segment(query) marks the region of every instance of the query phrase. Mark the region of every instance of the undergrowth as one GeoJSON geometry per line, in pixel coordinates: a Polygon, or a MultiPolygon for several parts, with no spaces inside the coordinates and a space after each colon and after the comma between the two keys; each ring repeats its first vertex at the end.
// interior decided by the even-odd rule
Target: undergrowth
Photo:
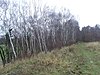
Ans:
{"type": "Polygon", "coordinates": [[[52,50],[51,52],[47,52],[47,54],[43,53],[45,52],[39,53],[39,54],[34,56],[29,59],[24,59],[20,61],[17,60],[15,63],[7,64],[4,69],[1,65],[0,68],[0,75],[99,75],[100,73],[100,43],[98,42],[93,42],[89,43],[82,43],[74,44],[70,46],[66,47],[64,47],[61,49],[52,50]]]}

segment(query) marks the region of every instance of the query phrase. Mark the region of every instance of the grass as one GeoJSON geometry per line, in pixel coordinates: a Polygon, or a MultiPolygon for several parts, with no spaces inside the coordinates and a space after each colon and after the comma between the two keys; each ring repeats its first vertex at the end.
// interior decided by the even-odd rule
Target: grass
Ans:
{"type": "Polygon", "coordinates": [[[61,49],[57,49],[47,53],[46,55],[44,52],[40,53],[39,54],[34,56],[29,59],[24,59],[20,61],[16,61],[15,63],[9,64],[6,65],[4,69],[1,65],[0,68],[0,75],[99,75],[100,73],[100,43],[98,42],[92,42],[90,43],[82,43],[74,44],[70,46],[66,47],[64,47],[61,49]]]}

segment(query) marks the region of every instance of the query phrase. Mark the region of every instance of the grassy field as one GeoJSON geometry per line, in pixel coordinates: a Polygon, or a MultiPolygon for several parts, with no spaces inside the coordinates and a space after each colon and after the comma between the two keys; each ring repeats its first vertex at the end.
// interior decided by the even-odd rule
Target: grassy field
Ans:
{"type": "Polygon", "coordinates": [[[0,70],[0,75],[100,75],[100,43],[98,42],[92,42],[90,43],[80,43],[74,44],[70,46],[66,47],[61,48],[63,49],[58,49],[51,51],[53,52],[48,52],[47,54],[43,53],[39,53],[39,54],[34,56],[29,59],[25,59],[20,61],[16,61],[15,63],[9,64],[6,65],[4,69],[1,65],[0,70]]]}

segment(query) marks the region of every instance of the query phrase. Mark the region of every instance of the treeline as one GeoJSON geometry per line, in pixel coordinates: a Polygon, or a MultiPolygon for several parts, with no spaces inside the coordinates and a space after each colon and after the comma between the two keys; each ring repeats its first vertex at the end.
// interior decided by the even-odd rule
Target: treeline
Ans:
{"type": "Polygon", "coordinates": [[[80,31],[78,22],[75,18],[70,12],[71,11],[67,10],[64,9],[58,12],[57,13],[55,9],[51,9],[45,5],[42,10],[41,7],[36,5],[34,5],[34,13],[30,14],[31,12],[28,4],[27,3],[23,6],[13,1],[11,5],[9,0],[8,0],[9,2],[3,0],[0,5],[0,8],[3,13],[0,13],[1,14],[0,21],[1,27],[3,32],[5,32],[5,34],[1,40],[0,41],[2,41],[1,43],[0,52],[1,58],[3,62],[3,65],[17,59],[21,59],[27,57],[29,57],[40,52],[44,52],[47,53],[47,51],[50,51],[56,48],[61,48],[61,47],[70,45],[79,41],[89,42],[90,41],[99,41],[100,39],[100,34],[99,36],[100,29],[99,25],[97,25],[94,27],[86,26],[88,27],[83,27],[81,31],[80,31]]]}
{"type": "Polygon", "coordinates": [[[89,42],[96,41],[100,41],[100,25],[96,24],[98,25],[95,25],[95,27],[87,26],[88,27],[83,27],[81,33],[82,38],[81,38],[83,42],[89,42]]]}

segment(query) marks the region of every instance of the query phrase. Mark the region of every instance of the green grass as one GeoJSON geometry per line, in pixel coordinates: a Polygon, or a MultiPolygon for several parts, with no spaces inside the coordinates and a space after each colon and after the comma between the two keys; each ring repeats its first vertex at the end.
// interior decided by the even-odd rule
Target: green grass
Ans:
{"type": "Polygon", "coordinates": [[[11,64],[7,64],[4,69],[1,65],[0,70],[0,75],[99,75],[100,73],[100,43],[98,42],[93,42],[89,43],[80,43],[72,45],[67,47],[63,47],[62,49],[57,49],[47,53],[46,55],[44,52],[40,53],[39,54],[34,56],[29,59],[24,59],[20,61],[16,61],[15,63],[11,64]]]}
{"type": "MultiPolygon", "coordinates": [[[[1,47],[5,49],[6,49],[5,45],[0,45],[0,47],[1,47]]],[[[2,65],[2,61],[0,56],[0,65],[2,65]]]]}

